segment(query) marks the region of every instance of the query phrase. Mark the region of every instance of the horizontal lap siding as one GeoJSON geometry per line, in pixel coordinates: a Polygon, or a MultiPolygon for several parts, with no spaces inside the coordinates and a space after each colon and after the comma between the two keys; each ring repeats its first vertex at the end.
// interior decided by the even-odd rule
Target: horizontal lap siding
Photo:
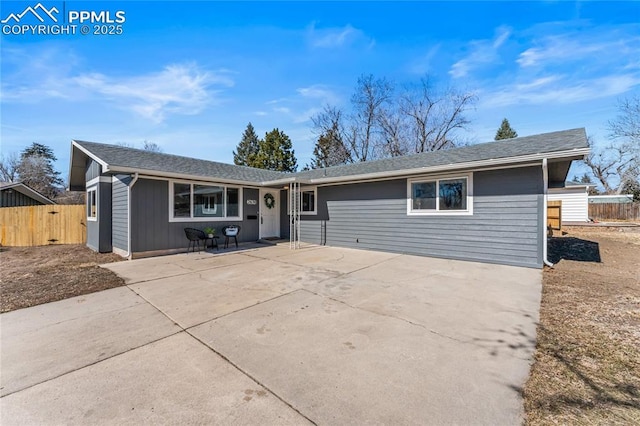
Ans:
{"type": "Polygon", "coordinates": [[[119,175],[113,180],[112,187],[112,241],[113,247],[126,251],[128,251],[128,185],[132,179],[127,175],[119,175]]]}
{"type": "Polygon", "coordinates": [[[356,184],[349,188],[345,186],[319,187],[319,217],[303,217],[301,227],[302,239],[314,243],[450,258],[537,267],[541,266],[540,223],[541,184],[536,183],[541,176],[536,168],[531,170],[478,172],[474,174],[474,210],[471,216],[407,216],[406,180],[356,184]]]}
{"type": "Polygon", "coordinates": [[[589,220],[588,215],[588,195],[585,189],[571,189],[558,192],[551,189],[548,195],[548,201],[562,201],[561,209],[562,221],[565,222],[585,222],[589,220]]]}

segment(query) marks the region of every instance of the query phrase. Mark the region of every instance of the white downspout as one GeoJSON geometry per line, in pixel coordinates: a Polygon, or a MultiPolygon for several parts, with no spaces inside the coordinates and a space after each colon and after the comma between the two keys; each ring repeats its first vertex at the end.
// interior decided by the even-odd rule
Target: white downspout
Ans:
{"type": "Polygon", "coordinates": [[[139,173],[137,171],[133,178],[128,187],[128,251],[128,260],[132,260],[131,243],[131,199],[132,189],[139,177],[139,173]]]}
{"type": "Polygon", "coordinates": [[[544,264],[550,267],[555,266],[547,258],[548,251],[547,222],[548,218],[547,217],[548,191],[548,162],[547,158],[542,159],[543,183],[543,219],[542,234],[543,240],[543,260],[544,264]]]}

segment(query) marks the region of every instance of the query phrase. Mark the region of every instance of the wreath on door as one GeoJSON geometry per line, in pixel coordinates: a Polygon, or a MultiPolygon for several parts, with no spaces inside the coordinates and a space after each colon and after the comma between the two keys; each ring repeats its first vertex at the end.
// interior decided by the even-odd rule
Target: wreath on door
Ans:
{"type": "Polygon", "coordinates": [[[275,205],[275,200],[274,196],[270,193],[266,193],[264,197],[266,207],[269,209],[272,209],[275,205]]]}

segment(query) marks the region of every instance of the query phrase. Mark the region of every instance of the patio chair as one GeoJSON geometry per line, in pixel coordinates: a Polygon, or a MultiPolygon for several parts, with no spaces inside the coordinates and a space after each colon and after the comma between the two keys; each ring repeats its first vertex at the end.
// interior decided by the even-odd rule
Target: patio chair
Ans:
{"type": "Polygon", "coordinates": [[[185,234],[189,241],[189,244],[187,254],[193,245],[193,252],[195,252],[196,244],[198,248],[198,252],[200,252],[200,241],[202,241],[204,246],[206,239],[206,234],[201,230],[193,228],[184,228],[185,234]]]}
{"type": "Polygon", "coordinates": [[[240,231],[241,227],[237,225],[228,225],[224,227],[223,226],[222,233],[224,234],[225,238],[225,242],[224,249],[228,248],[229,238],[234,238],[236,248],[238,247],[237,236],[240,231]]]}

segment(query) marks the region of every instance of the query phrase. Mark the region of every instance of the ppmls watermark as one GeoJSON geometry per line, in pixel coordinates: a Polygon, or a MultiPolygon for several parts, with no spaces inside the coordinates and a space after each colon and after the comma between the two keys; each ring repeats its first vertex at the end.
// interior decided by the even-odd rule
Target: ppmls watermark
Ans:
{"type": "Polygon", "coordinates": [[[62,2],[61,7],[53,6],[49,8],[38,2],[35,6],[27,6],[24,10],[12,12],[0,21],[2,34],[7,35],[116,35],[123,34],[126,20],[126,13],[122,10],[67,10],[66,2],[62,2]]]}

